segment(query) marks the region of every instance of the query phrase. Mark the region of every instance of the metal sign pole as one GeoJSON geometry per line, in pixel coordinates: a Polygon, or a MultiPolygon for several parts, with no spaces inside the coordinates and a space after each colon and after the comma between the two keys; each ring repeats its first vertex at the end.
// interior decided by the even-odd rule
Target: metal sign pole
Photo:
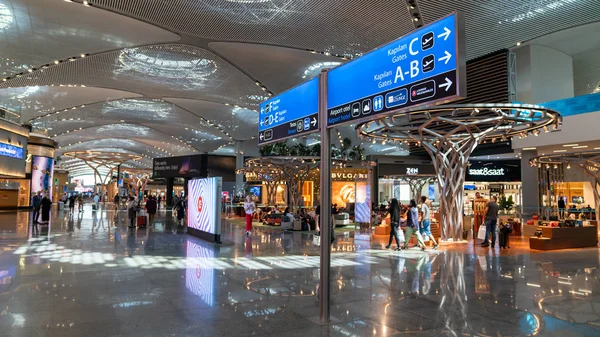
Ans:
{"type": "Polygon", "coordinates": [[[320,224],[321,251],[320,260],[320,321],[325,324],[330,322],[330,269],[331,247],[331,225],[332,227],[331,215],[331,138],[330,130],[327,126],[327,71],[325,70],[320,74],[319,97],[319,112],[321,141],[320,188],[320,214],[319,218],[320,224]]]}

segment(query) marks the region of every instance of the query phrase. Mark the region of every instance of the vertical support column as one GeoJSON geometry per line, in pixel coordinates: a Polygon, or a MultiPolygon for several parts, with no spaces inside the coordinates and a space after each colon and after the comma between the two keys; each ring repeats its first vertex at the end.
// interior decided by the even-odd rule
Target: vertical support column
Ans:
{"type": "Polygon", "coordinates": [[[469,137],[464,139],[457,141],[446,138],[440,138],[432,143],[426,141],[422,141],[426,151],[430,154],[433,164],[435,168],[440,192],[440,205],[442,240],[447,240],[451,238],[455,241],[460,241],[463,237],[463,214],[464,184],[469,157],[478,144],[479,139],[475,137],[469,137]]]}
{"type": "Polygon", "coordinates": [[[173,206],[173,198],[174,182],[174,178],[167,178],[166,181],[166,206],[173,206]]]}
{"type": "MultiPolygon", "coordinates": [[[[242,141],[236,141],[235,146],[236,166],[236,170],[243,169],[244,167],[244,142],[242,141]]],[[[235,190],[237,192],[243,191],[244,178],[244,174],[242,173],[236,173],[235,190]]]]}
{"type": "Polygon", "coordinates": [[[184,195],[187,199],[188,195],[188,183],[190,179],[191,178],[184,178],[184,195]]]}
{"type": "Polygon", "coordinates": [[[532,158],[537,156],[537,150],[523,150],[521,153],[521,170],[522,192],[522,212],[521,212],[523,219],[530,219],[534,213],[539,213],[540,201],[539,197],[540,193],[540,189],[538,173],[538,168],[529,165],[529,160],[532,158]]]}
{"type": "Polygon", "coordinates": [[[320,180],[321,184],[320,193],[320,217],[319,215],[321,236],[320,277],[320,321],[323,323],[329,323],[330,319],[330,283],[331,233],[332,224],[331,213],[331,140],[330,129],[327,128],[327,72],[323,71],[320,76],[319,95],[319,123],[321,138],[321,157],[320,180]]]}

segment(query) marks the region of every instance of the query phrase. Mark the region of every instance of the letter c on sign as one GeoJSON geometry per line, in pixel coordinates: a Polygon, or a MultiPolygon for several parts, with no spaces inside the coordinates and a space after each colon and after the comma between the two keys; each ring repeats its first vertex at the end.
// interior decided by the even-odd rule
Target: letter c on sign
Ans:
{"type": "Polygon", "coordinates": [[[416,37],[412,40],[411,41],[409,45],[409,51],[411,55],[417,55],[418,53],[418,49],[417,51],[413,51],[413,44],[418,41],[420,40],[418,39],[420,38],[416,37]]]}

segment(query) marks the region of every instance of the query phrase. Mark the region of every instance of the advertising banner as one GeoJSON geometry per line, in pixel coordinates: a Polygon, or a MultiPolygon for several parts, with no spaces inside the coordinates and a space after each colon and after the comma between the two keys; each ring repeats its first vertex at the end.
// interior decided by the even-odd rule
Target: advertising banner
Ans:
{"type": "Polygon", "coordinates": [[[191,234],[210,241],[220,242],[221,226],[222,177],[215,177],[213,178],[195,179],[188,181],[188,207],[187,211],[188,221],[188,231],[191,234]]]}
{"type": "Polygon", "coordinates": [[[493,182],[516,181],[521,181],[521,166],[520,161],[492,161],[488,162],[471,162],[466,171],[466,181],[473,182],[493,182]]]}
{"type": "Polygon", "coordinates": [[[202,155],[195,155],[193,156],[182,156],[176,157],[154,158],[153,161],[153,175],[157,178],[191,177],[201,177],[202,159],[202,155]]]}
{"type": "Polygon", "coordinates": [[[47,193],[47,195],[51,200],[52,196],[52,192],[53,188],[52,184],[53,180],[54,164],[54,159],[46,157],[33,156],[32,161],[32,167],[31,190],[32,195],[36,195],[39,190],[43,193],[47,193]]]}

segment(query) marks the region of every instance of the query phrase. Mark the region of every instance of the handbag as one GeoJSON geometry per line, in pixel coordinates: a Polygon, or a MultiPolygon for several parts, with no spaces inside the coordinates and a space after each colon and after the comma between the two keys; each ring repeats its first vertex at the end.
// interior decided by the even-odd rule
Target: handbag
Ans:
{"type": "Polygon", "coordinates": [[[481,240],[485,240],[486,236],[486,227],[483,225],[482,224],[479,228],[477,238],[481,240]]]}

